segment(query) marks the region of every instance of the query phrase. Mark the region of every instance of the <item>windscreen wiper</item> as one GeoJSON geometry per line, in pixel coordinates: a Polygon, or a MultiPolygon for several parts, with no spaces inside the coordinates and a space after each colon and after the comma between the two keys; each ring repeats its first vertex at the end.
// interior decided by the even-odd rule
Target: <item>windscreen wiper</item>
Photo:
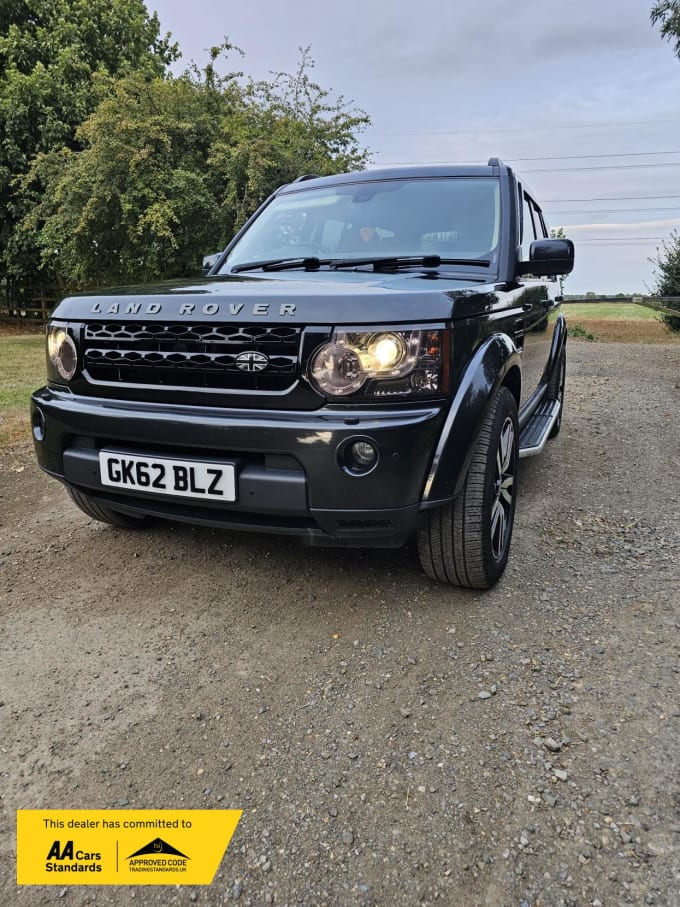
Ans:
{"type": "Polygon", "coordinates": [[[455,265],[477,267],[490,267],[491,261],[482,259],[464,259],[442,258],[437,255],[427,255],[423,256],[400,256],[345,259],[335,259],[330,262],[330,267],[336,269],[358,267],[372,265],[375,270],[388,270],[412,267],[437,268],[443,265],[455,265]]]}
{"type": "Polygon", "coordinates": [[[411,267],[420,267],[436,269],[442,265],[453,265],[477,267],[489,267],[491,261],[479,259],[462,259],[442,258],[437,255],[426,255],[424,256],[376,256],[364,258],[332,259],[322,259],[315,257],[281,258],[246,262],[234,265],[231,269],[231,273],[238,273],[253,270],[273,271],[302,269],[308,271],[318,270],[322,266],[329,266],[333,269],[372,266],[374,270],[392,270],[411,267]]]}
{"type": "Polygon", "coordinates": [[[264,260],[248,262],[234,265],[231,269],[231,273],[238,273],[251,270],[273,271],[291,269],[318,270],[321,265],[325,265],[330,263],[330,259],[320,259],[317,257],[309,257],[301,258],[284,258],[264,260]]]}

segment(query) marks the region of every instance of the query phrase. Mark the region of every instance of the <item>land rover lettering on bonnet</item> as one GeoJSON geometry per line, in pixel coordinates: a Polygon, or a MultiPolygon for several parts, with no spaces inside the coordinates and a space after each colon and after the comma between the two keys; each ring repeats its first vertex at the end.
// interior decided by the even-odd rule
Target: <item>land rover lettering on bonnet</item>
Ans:
{"type": "Polygon", "coordinates": [[[566,367],[566,332],[557,277],[573,270],[574,248],[568,239],[551,239],[540,205],[521,178],[496,158],[481,166],[408,168],[301,178],[273,193],[222,252],[207,257],[203,277],[69,296],[58,305],[47,328],[47,384],[32,395],[31,418],[38,461],[44,470],[63,483],[77,506],[90,517],[120,527],[142,527],[155,517],[200,525],[295,535],[312,545],[399,547],[415,535],[421,566],[434,581],[486,589],[501,577],[508,558],[516,506],[518,458],[539,453],[561,425],[566,367]]]}

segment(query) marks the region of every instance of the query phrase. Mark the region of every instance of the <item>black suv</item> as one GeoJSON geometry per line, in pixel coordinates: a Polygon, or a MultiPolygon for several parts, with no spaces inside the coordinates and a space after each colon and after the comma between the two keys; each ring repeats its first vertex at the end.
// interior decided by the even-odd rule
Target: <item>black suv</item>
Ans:
{"type": "Polygon", "coordinates": [[[540,207],[510,168],[493,158],[485,166],[376,170],[321,178],[303,177],[273,193],[220,255],[210,256],[206,277],[71,296],[57,306],[47,330],[48,385],[32,395],[32,427],[40,467],[65,484],[74,502],[90,517],[120,526],[138,527],[150,516],[204,525],[296,535],[313,545],[395,547],[416,533],[421,563],[428,576],[445,583],[486,589],[499,579],[507,561],[516,502],[518,457],[538,453],[559,430],[564,389],[566,328],[563,316],[553,316],[560,300],[557,276],[572,270],[574,253],[571,241],[550,238],[540,207]]]}

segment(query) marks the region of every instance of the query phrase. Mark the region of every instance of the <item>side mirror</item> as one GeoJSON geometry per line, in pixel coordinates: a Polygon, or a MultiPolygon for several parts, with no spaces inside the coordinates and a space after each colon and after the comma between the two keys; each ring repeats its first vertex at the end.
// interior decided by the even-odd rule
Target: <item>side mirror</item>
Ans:
{"type": "Polygon", "coordinates": [[[218,252],[203,256],[202,262],[202,271],[204,275],[207,275],[220,258],[222,253],[218,252]]]}
{"type": "Polygon", "coordinates": [[[550,277],[568,274],[574,269],[574,243],[568,239],[540,239],[531,243],[529,261],[518,261],[517,274],[527,274],[550,277]]]}

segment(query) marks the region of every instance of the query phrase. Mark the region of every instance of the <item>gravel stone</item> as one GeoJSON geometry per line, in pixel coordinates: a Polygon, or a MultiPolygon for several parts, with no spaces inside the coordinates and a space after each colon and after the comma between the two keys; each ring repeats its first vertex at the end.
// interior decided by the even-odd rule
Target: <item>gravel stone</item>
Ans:
{"type": "MultiPolygon", "coordinates": [[[[242,818],[210,888],[195,890],[198,903],[422,907],[464,903],[572,907],[677,903],[678,721],[680,493],[672,480],[680,438],[679,402],[680,344],[592,344],[570,337],[565,416],[561,432],[538,457],[521,461],[516,526],[506,575],[487,593],[436,586],[421,574],[412,545],[398,551],[306,548],[285,535],[261,536],[157,521],[134,534],[95,523],[73,508],[60,485],[38,471],[29,442],[0,451],[0,613],[2,624],[0,755],[4,814],[45,805],[243,809],[242,818]],[[495,707],[478,708],[478,694],[494,695],[495,707]]],[[[44,905],[53,900],[161,907],[191,902],[191,891],[167,885],[139,889],[18,888],[10,859],[0,871],[0,904],[44,905]]]]}

